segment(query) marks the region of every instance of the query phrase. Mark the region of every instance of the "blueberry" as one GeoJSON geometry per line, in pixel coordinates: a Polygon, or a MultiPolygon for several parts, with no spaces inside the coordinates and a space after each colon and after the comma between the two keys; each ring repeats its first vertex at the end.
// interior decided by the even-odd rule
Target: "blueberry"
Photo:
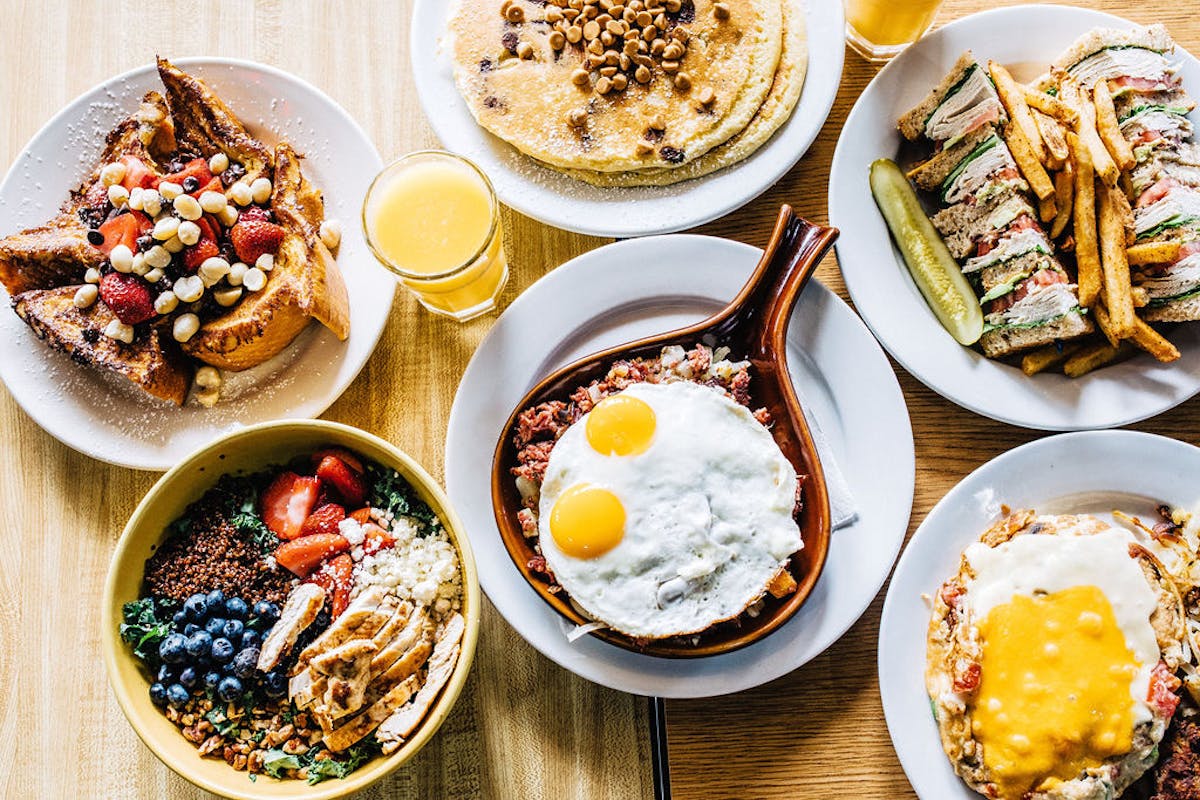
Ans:
{"type": "Polygon", "coordinates": [[[222,617],[211,617],[206,622],[204,628],[209,634],[215,637],[222,635],[222,630],[226,622],[226,620],[222,617]]]}
{"type": "Polygon", "coordinates": [[[222,637],[214,639],[211,646],[211,657],[214,662],[218,664],[224,664],[234,657],[234,647],[230,641],[222,637]]]}
{"type": "Polygon", "coordinates": [[[260,601],[254,604],[253,611],[254,616],[265,622],[265,627],[269,627],[279,618],[280,610],[276,604],[266,601],[260,601]]]}
{"type": "Polygon", "coordinates": [[[200,188],[200,184],[199,179],[194,176],[189,176],[183,180],[182,186],[183,191],[190,194],[200,188]]]}
{"type": "Polygon", "coordinates": [[[194,622],[201,622],[206,616],[208,609],[208,603],[204,594],[195,594],[188,598],[184,604],[184,611],[188,619],[194,622]]]}
{"type": "Polygon", "coordinates": [[[159,655],[162,660],[169,664],[178,664],[185,660],[187,654],[185,650],[186,637],[179,633],[172,633],[165,638],[160,644],[159,649],[159,655]]]}
{"type": "Polygon", "coordinates": [[[260,633],[252,629],[246,629],[242,634],[240,644],[241,648],[255,647],[259,646],[262,637],[260,633]]]}
{"type": "Polygon", "coordinates": [[[189,689],[194,688],[199,682],[200,676],[195,668],[189,666],[182,671],[179,676],[179,683],[189,689]]]}
{"type": "Polygon", "coordinates": [[[208,592],[207,597],[206,597],[208,604],[214,613],[218,613],[219,609],[225,603],[225,596],[223,591],[219,589],[208,592]]]}
{"type": "Polygon", "coordinates": [[[182,627],[186,622],[186,615],[184,611],[180,610],[173,615],[172,620],[173,625],[177,628],[182,627]]]}
{"type": "Polygon", "coordinates": [[[188,655],[194,659],[198,659],[208,654],[211,650],[214,639],[209,633],[203,630],[199,630],[191,635],[187,640],[185,644],[185,648],[188,655]]]}
{"type": "Polygon", "coordinates": [[[235,676],[239,678],[246,679],[253,676],[259,656],[259,651],[257,647],[244,649],[235,656],[233,663],[232,670],[235,676]]]}
{"type": "Polygon", "coordinates": [[[244,630],[244,624],[241,620],[235,619],[231,619],[226,622],[222,629],[221,635],[233,642],[239,640],[244,630]]]}
{"type": "Polygon", "coordinates": [[[190,694],[186,688],[177,683],[169,686],[166,690],[166,698],[169,704],[173,707],[179,707],[185,705],[190,698],[190,694]]]}
{"type": "Polygon", "coordinates": [[[187,623],[184,627],[182,631],[184,635],[189,637],[201,629],[199,626],[193,623],[187,623]]]}
{"type": "Polygon", "coordinates": [[[164,707],[167,703],[167,688],[160,682],[156,682],[150,686],[149,693],[150,698],[153,704],[159,707],[164,707]]]}
{"type": "Polygon", "coordinates": [[[225,611],[227,616],[234,619],[244,619],[247,615],[249,610],[245,601],[237,597],[232,597],[225,600],[225,611]]]}
{"type": "Polygon", "coordinates": [[[203,684],[206,689],[215,690],[220,681],[223,676],[220,672],[210,670],[203,675],[203,684]]]}
{"type": "Polygon", "coordinates": [[[163,684],[169,684],[175,681],[177,670],[169,664],[164,663],[159,666],[156,676],[156,682],[163,684]]]}
{"type": "Polygon", "coordinates": [[[269,697],[280,697],[287,693],[288,685],[288,677],[281,671],[276,670],[269,673],[265,676],[264,683],[265,691],[269,697]]]}
{"type": "Polygon", "coordinates": [[[93,229],[88,231],[87,236],[89,243],[98,246],[103,244],[105,240],[104,235],[98,230],[93,229]]]}
{"type": "Polygon", "coordinates": [[[240,697],[243,690],[242,683],[235,677],[224,677],[217,686],[217,694],[220,699],[225,702],[232,702],[240,697]]]}

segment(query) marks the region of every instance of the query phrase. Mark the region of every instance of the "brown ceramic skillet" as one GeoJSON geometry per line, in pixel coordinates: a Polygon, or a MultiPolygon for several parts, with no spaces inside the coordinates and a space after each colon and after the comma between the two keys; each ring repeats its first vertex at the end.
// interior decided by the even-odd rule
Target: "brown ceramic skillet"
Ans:
{"type": "Polygon", "coordinates": [[[516,566],[540,597],[570,622],[581,625],[590,622],[574,608],[565,592],[552,593],[545,577],[530,569],[529,562],[537,555],[532,542],[524,536],[516,515],[523,505],[510,470],[518,464],[513,435],[520,412],[548,400],[566,400],[575,389],[603,377],[616,360],[657,357],[665,346],[680,345],[689,350],[698,343],[731,348],[730,359],[751,361],[751,408],[767,408],[775,422],[771,431],[781,450],[803,478],[803,506],[799,519],[804,546],[792,559],[789,568],[799,587],[781,600],[768,596],[758,616],[741,615],[738,619],[717,625],[696,636],[644,641],[602,628],[591,635],[628,650],[662,657],[698,657],[728,652],[760,640],[788,620],[806,600],[816,584],[827,555],[830,532],[829,500],[819,459],[789,375],[786,354],[786,336],[790,317],[801,291],[838,234],[836,229],[816,226],[796,216],[785,204],[763,257],[736,298],[720,312],[698,324],[598,352],[559,369],[534,386],[517,405],[501,434],[494,456],[491,488],[495,518],[505,545],[516,566]]]}

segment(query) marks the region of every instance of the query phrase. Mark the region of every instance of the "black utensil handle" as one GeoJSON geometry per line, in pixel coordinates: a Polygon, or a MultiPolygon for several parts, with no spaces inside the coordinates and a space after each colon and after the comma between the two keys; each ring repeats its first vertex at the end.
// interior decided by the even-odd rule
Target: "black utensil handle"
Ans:
{"type": "Polygon", "coordinates": [[[649,697],[648,703],[653,783],[655,800],[671,800],[671,795],[665,703],[661,697],[649,697]]]}

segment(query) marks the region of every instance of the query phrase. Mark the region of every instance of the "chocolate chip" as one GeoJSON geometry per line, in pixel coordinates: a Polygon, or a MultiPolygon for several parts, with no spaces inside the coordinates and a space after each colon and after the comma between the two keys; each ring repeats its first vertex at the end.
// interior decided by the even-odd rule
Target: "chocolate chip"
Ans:
{"type": "Polygon", "coordinates": [[[105,237],[100,231],[92,229],[87,232],[87,238],[90,243],[97,246],[103,244],[105,237]]]}
{"type": "Polygon", "coordinates": [[[494,64],[490,58],[483,58],[479,63],[479,71],[482,73],[486,73],[492,71],[494,68],[494,64]]]}
{"type": "Polygon", "coordinates": [[[657,130],[648,127],[644,133],[644,140],[651,142],[658,142],[663,138],[665,131],[657,130]]]}
{"type": "Polygon", "coordinates": [[[666,161],[673,164],[679,164],[684,160],[685,154],[682,150],[669,146],[662,146],[659,151],[659,156],[666,161]]]}
{"type": "Polygon", "coordinates": [[[99,340],[100,332],[91,328],[87,329],[84,329],[81,334],[82,338],[88,343],[93,344],[99,340]]]}
{"type": "Polygon", "coordinates": [[[220,175],[221,180],[223,185],[227,187],[232,185],[245,175],[245,168],[239,163],[235,162],[231,162],[225,170],[220,175]]]}
{"type": "Polygon", "coordinates": [[[676,21],[681,24],[692,23],[695,18],[695,6],[693,0],[683,0],[680,10],[676,17],[676,21]]]}
{"type": "Polygon", "coordinates": [[[507,31],[502,35],[501,44],[511,54],[516,55],[516,49],[519,42],[519,35],[514,31],[507,31]]]}
{"type": "Polygon", "coordinates": [[[146,252],[153,247],[155,240],[149,235],[145,235],[137,238],[136,243],[139,252],[146,252]]]}

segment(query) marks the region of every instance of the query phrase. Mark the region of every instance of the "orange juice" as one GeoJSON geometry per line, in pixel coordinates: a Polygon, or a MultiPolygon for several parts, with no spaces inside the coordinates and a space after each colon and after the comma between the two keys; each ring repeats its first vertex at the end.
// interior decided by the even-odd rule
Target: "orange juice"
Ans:
{"type": "Polygon", "coordinates": [[[508,274],[503,248],[497,200],[486,177],[470,162],[448,153],[422,152],[409,155],[387,167],[373,182],[364,204],[363,222],[369,244],[381,262],[399,275],[427,309],[462,321],[491,310],[508,274]]]}
{"type": "Polygon", "coordinates": [[[888,58],[919,38],[928,30],[942,0],[845,0],[846,21],[851,45],[862,54],[870,59],[888,58]]]}

